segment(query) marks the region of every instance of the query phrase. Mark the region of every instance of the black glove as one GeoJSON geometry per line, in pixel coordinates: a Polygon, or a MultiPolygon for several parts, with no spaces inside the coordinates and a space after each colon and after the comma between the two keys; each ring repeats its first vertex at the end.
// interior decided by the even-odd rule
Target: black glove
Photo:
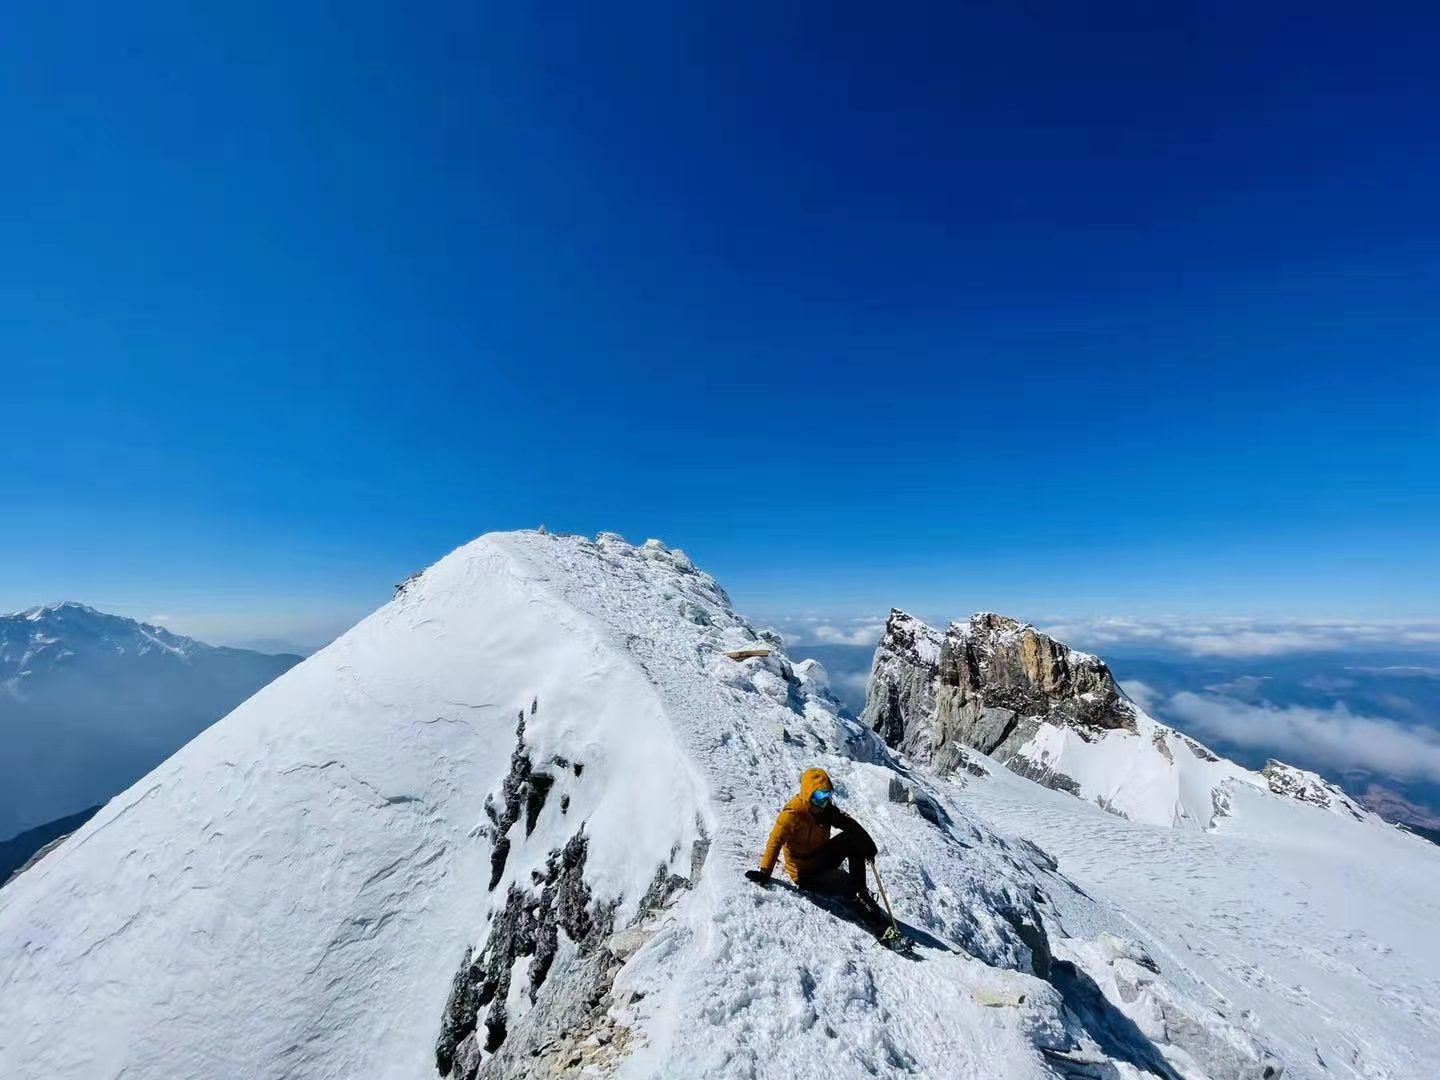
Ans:
{"type": "Polygon", "coordinates": [[[762,886],[768,886],[771,876],[769,872],[758,869],[752,869],[745,872],[745,877],[751,881],[762,886]]]}

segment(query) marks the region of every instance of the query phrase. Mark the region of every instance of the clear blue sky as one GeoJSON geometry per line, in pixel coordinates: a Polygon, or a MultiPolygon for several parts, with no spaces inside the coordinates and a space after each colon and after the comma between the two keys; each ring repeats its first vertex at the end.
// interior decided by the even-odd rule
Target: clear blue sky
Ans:
{"type": "Polygon", "coordinates": [[[661,537],[687,548],[752,611],[864,612],[899,603],[929,611],[991,607],[1027,613],[1185,611],[1411,617],[1440,611],[1440,19],[1434,6],[1112,5],[859,6],[727,3],[708,5],[312,5],[31,5],[10,12],[0,48],[0,388],[0,609],[69,597],[219,636],[297,633],[368,610],[401,577],[483,530],[529,526],[661,537]]]}

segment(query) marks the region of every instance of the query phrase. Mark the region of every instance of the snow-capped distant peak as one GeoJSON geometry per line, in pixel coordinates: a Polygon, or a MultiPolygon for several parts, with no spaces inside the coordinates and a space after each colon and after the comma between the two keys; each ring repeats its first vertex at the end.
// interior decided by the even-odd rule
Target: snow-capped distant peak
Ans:
{"type": "Polygon", "coordinates": [[[130,618],[101,611],[91,606],[72,601],[63,601],[26,609],[0,618],[0,632],[8,631],[11,637],[20,629],[19,624],[28,624],[52,632],[108,639],[121,643],[128,637],[148,641],[156,647],[182,654],[210,647],[193,639],[176,634],[162,627],[130,618]]]}
{"type": "Polygon", "coordinates": [[[80,616],[102,616],[103,614],[93,607],[73,601],[60,601],[49,604],[35,606],[12,614],[30,621],[39,621],[51,615],[62,614],[72,614],[80,616]]]}
{"type": "Polygon", "coordinates": [[[0,618],[0,681],[13,693],[21,693],[27,680],[43,672],[81,667],[89,661],[110,662],[126,657],[162,657],[168,662],[189,665],[202,655],[212,655],[224,651],[158,626],[106,612],[71,600],[26,609],[0,618]]]}
{"type": "Polygon", "coordinates": [[[295,662],[295,658],[270,656],[248,650],[213,647],[150,624],[103,612],[83,603],[65,602],[34,607],[0,618],[0,726],[9,740],[0,750],[0,838],[37,826],[109,797],[295,662]]]}

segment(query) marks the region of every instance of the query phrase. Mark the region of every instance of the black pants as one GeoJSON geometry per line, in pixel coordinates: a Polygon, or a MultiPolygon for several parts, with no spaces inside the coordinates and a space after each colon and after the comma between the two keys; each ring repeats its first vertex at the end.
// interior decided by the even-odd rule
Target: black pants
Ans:
{"type": "Polygon", "coordinates": [[[797,885],[802,889],[844,896],[866,896],[866,861],[873,853],[873,845],[865,835],[851,832],[841,832],[831,837],[811,856],[810,865],[797,879],[797,885]],[[838,871],[843,863],[848,865],[843,873],[838,871]]]}

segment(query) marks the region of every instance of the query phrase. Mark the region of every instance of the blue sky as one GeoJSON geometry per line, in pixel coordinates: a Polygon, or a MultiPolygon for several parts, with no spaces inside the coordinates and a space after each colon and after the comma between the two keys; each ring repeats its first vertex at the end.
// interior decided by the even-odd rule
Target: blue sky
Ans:
{"type": "Polygon", "coordinates": [[[1440,615],[1440,112],[1440,26],[1432,9],[1122,6],[861,7],[726,5],[257,5],[37,5],[11,14],[1,47],[0,359],[6,429],[0,450],[0,609],[69,597],[216,637],[324,635],[379,603],[395,581],[483,530],[531,526],[661,537],[686,548],[755,612],[872,613],[895,603],[933,613],[991,607],[1024,615],[1207,612],[1273,617],[1419,618],[1440,615]]]}

